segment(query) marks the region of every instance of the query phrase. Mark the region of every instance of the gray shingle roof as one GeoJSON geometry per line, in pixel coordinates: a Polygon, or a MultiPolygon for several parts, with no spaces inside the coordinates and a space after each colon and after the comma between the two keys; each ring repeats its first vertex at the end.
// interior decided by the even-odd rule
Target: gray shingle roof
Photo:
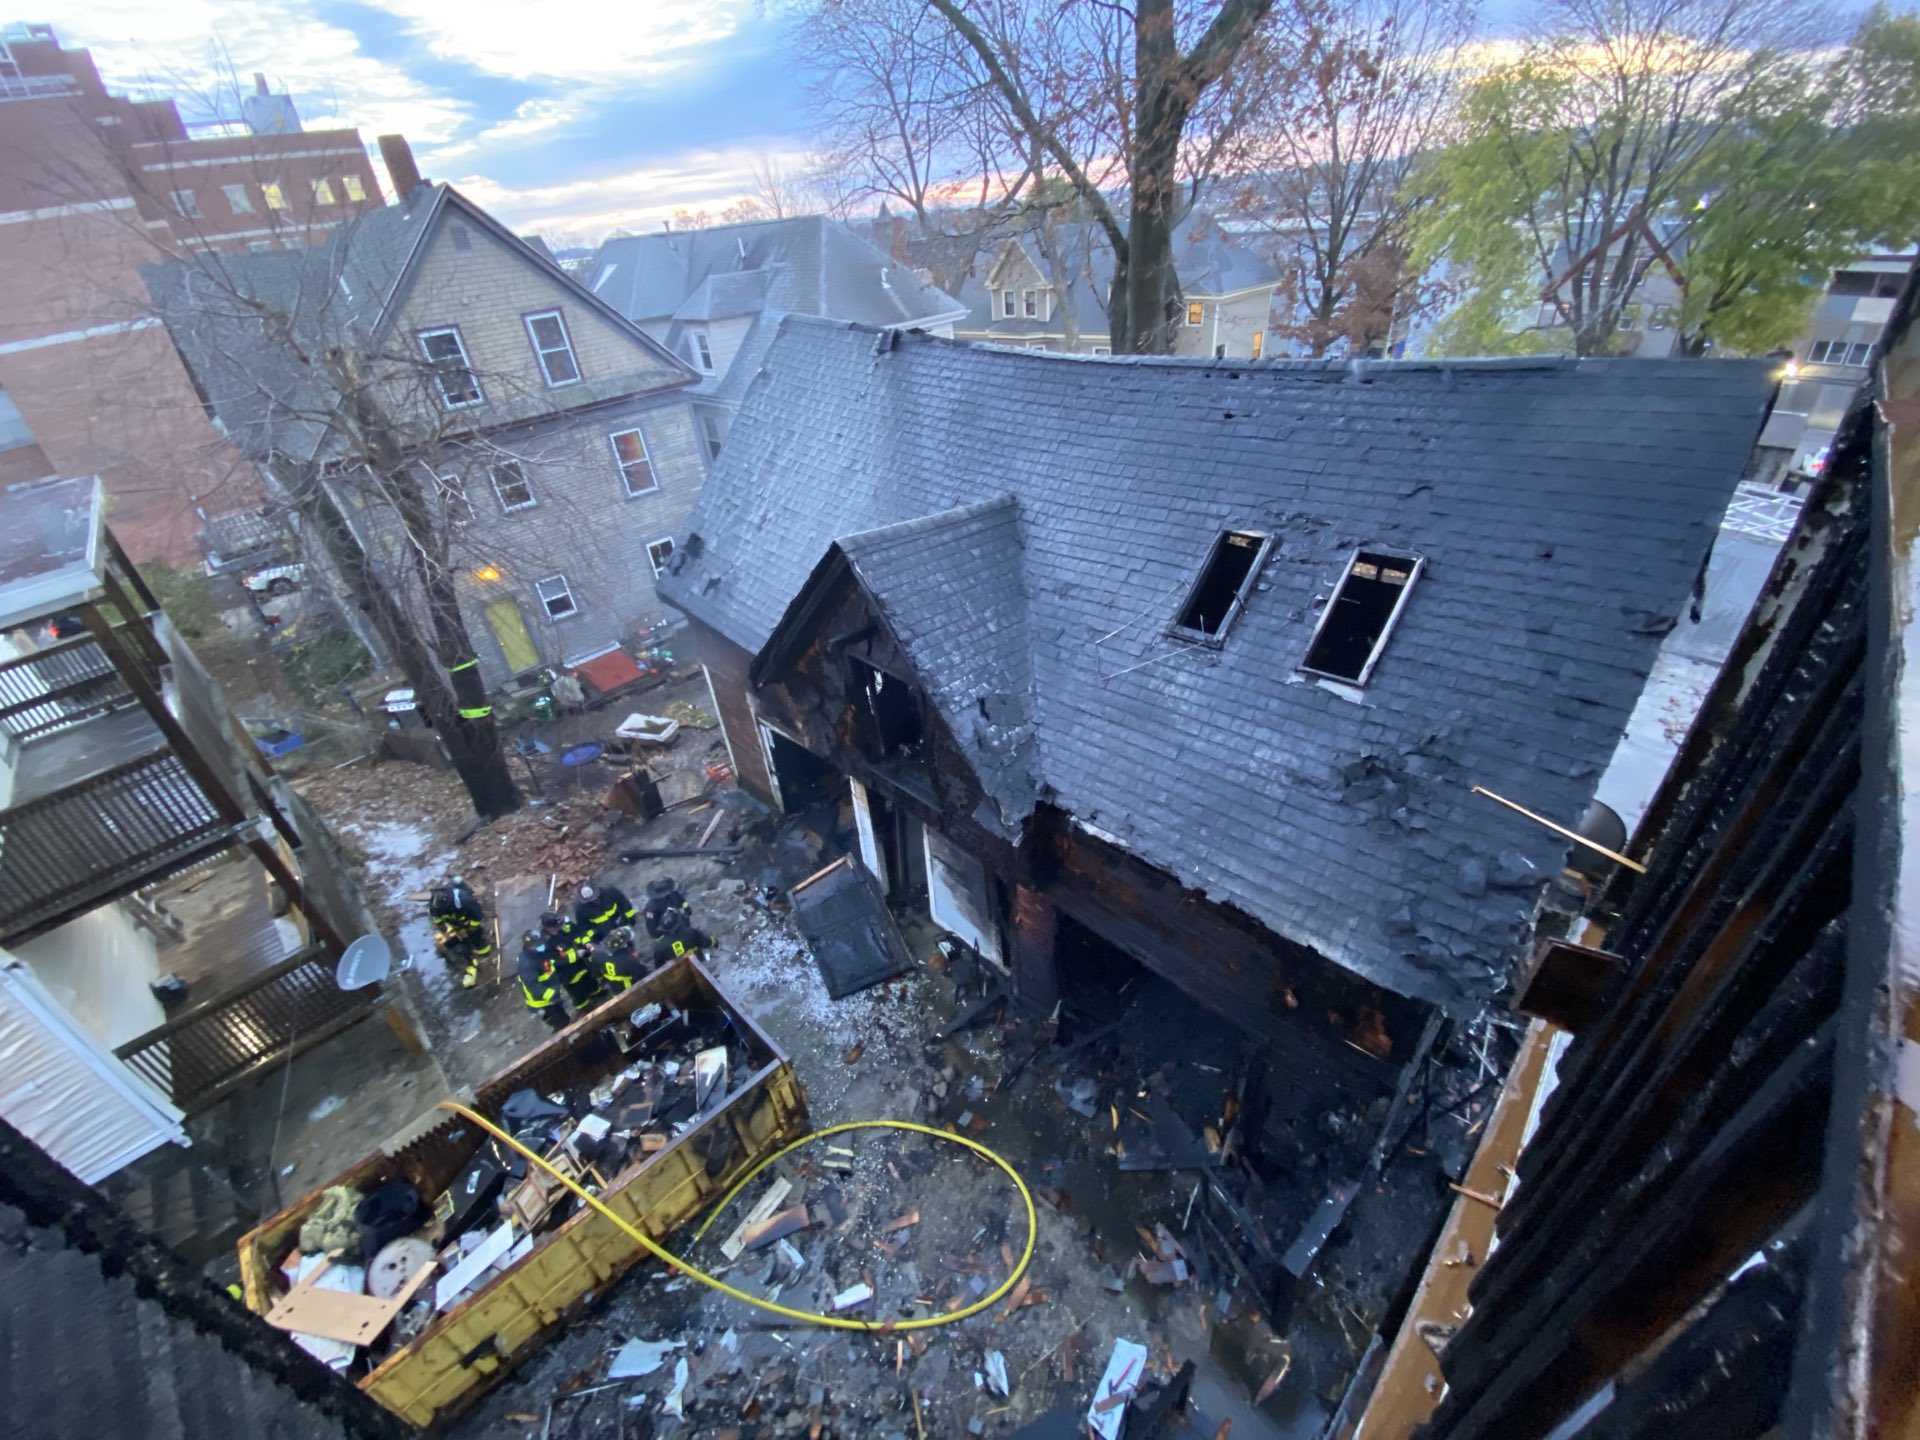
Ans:
{"type": "Polygon", "coordinates": [[[59,1232],[31,1225],[12,1206],[0,1206],[0,1367],[8,1377],[10,1432],[22,1436],[88,1436],[95,1440],[199,1440],[216,1435],[277,1437],[281,1440],[338,1440],[348,1434],[345,1425],[303,1402],[293,1391],[231,1351],[215,1336],[174,1313],[122,1271],[107,1272],[99,1255],[73,1247],[59,1232]]]}
{"type": "Polygon", "coordinates": [[[1009,494],[991,500],[839,538],[838,547],[872,597],[924,682],[928,694],[998,808],[997,827],[1015,835],[1035,803],[1037,780],[1032,707],[1033,677],[1018,504],[1009,494]]]}
{"type": "Polygon", "coordinates": [[[1008,352],[789,317],[781,326],[688,526],[704,544],[681,547],[663,593],[750,651],[759,650],[830,545],[849,541],[908,631],[930,689],[1007,686],[1012,671],[995,640],[979,678],[959,672],[982,630],[1002,639],[1008,556],[1022,559],[1038,780],[1059,807],[1214,898],[1391,989],[1461,1008],[1499,987],[1530,930],[1536,882],[1560,870],[1565,844],[1469,791],[1480,783],[1565,823],[1577,821],[1627,720],[1660,640],[1693,581],[1761,423],[1771,384],[1763,362],[1546,359],[1423,364],[1097,360],[1008,352]],[[1355,703],[1297,673],[1318,609],[1358,544],[1404,547],[1427,563],[1371,681],[1355,703]],[[1220,650],[1183,648],[1164,629],[1219,532],[1254,528],[1275,537],[1257,589],[1220,650]],[[975,544],[985,515],[902,532],[882,553],[865,533],[1006,496],[1017,504],[1019,543],[975,544]],[[958,553],[993,577],[983,615],[951,571],[958,553]],[[905,610],[916,583],[930,587],[924,609],[905,610]]]}
{"type": "MultiPolygon", "coordinates": [[[[740,308],[721,308],[701,317],[682,313],[688,303],[711,309],[713,302],[695,298],[713,279],[763,270],[786,274],[762,302],[784,311],[879,325],[910,323],[964,310],[961,302],[926,283],[844,225],[821,215],[617,238],[606,242],[586,272],[586,284],[634,320],[717,318],[751,312],[740,308]]],[[[742,292],[727,293],[723,307],[737,307],[748,297],[742,292]]]]}

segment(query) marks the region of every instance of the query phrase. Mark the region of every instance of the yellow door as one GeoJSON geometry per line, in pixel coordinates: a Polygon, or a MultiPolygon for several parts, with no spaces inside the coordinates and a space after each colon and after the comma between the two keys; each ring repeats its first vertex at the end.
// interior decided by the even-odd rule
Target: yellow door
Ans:
{"type": "Polygon", "coordinates": [[[486,615],[488,624],[502,651],[510,671],[516,674],[537,667],[539,658],[520,611],[513,600],[504,598],[487,604],[486,615]]]}

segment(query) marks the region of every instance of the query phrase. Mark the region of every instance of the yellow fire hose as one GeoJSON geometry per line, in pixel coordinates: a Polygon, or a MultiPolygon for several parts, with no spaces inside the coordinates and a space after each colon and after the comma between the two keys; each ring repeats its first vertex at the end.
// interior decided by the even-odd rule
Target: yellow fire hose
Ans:
{"type": "Polygon", "coordinates": [[[695,1233],[696,1243],[744,1188],[767,1167],[793,1151],[830,1136],[859,1129],[895,1129],[923,1134],[971,1150],[1000,1169],[1017,1188],[1025,1209],[1027,1232],[1024,1247],[1015,1265],[1000,1286],[976,1302],[942,1315],[882,1322],[876,1322],[801,1310],[753,1296],[703,1271],[665,1249],[548,1162],[488,1120],[457,1102],[441,1101],[439,1107],[472,1122],[537,1166],[648,1252],[697,1281],[736,1300],[793,1321],[847,1330],[884,1333],[924,1329],[961,1321],[988,1309],[1010,1293],[1031,1262],[1037,1238],[1037,1217],[1031,1192],[1013,1166],[990,1148],[961,1135],[912,1122],[886,1119],[849,1122],[814,1131],[772,1153],[750,1168],[721,1199],[695,1233]]]}

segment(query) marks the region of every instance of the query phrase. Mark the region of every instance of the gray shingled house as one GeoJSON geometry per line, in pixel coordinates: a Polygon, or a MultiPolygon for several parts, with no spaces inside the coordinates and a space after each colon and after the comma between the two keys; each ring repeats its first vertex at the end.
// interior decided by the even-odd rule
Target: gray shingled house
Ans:
{"type": "Polygon", "coordinates": [[[409,605],[422,606],[414,552],[395,516],[402,499],[361,475],[369,446],[351,439],[356,422],[343,404],[351,391],[318,357],[347,353],[382,401],[392,434],[432,512],[415,528],[434,537],[433,573],[450,579],[488,689],[540,667],[599,667],[615,678],[633,668],[615,652],[671,615],[654,586],[708,471],[689,397],[697,372],[450,186],[421,183],[305,250],[212,257],[148,268],[148,285],[211,415],[284,497],[318,474],[332,487],[364,554],[409,605]]]}
{"type": "Polygon", "coordinates": [[[817,215],[611,238],[580,273],[591,290],[700,373],[690,392],[703,445],[710,457],[718,457],[742,395],[782,316],[789,313],[950,335],[967,306],[918,276],[839,221],[817,215]]]}
{"type": "Polygon", "coordinates": [[[1767,408],[1771,385],[1763,363],[1560,360],[1224,363],[1044,356],[789,317],[750,387],[733,441],[704,492],[661,588],[692,620],[742,785],[789,809],[852,792],[863,859],[901,900],[924,887],[933,919],[976,945],[1030,1003],[1053,1004],[1059,951],[1108,948],[1153,969],[1246,1029],[1338,1068],[1374,1063],[1347,1040],[1382,1027],[1401,1056],[1430,1004],[1470,1014],[1504,986],[1531,936],[1541,889],[1566,863],[1565,841],[1470,792],[1480,784],[1571,825],[1579,819],[1627,721],[1659,643],[1693,586],[1767,408]],[[1001,444],[996,419],[1023,415],[1030,443],[1001,444]]]}

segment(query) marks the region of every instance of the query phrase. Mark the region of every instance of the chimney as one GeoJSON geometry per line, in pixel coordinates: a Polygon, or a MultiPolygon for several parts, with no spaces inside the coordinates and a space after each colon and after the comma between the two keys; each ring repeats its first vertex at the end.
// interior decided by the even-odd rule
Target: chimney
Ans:
{"type": "Polygon", "coordinates": [[[396,200],[403,200],[416,188],[426,182],[419,172],[409,144],[403,135],[378,136],[378,146],[394,187],[396,200]]]}
{"type": "Polygon", "coordinates": [[[266,78],[262,72],[256,72],[254,76],[257,96],[266,96],[270,94],[266,78]]]}

